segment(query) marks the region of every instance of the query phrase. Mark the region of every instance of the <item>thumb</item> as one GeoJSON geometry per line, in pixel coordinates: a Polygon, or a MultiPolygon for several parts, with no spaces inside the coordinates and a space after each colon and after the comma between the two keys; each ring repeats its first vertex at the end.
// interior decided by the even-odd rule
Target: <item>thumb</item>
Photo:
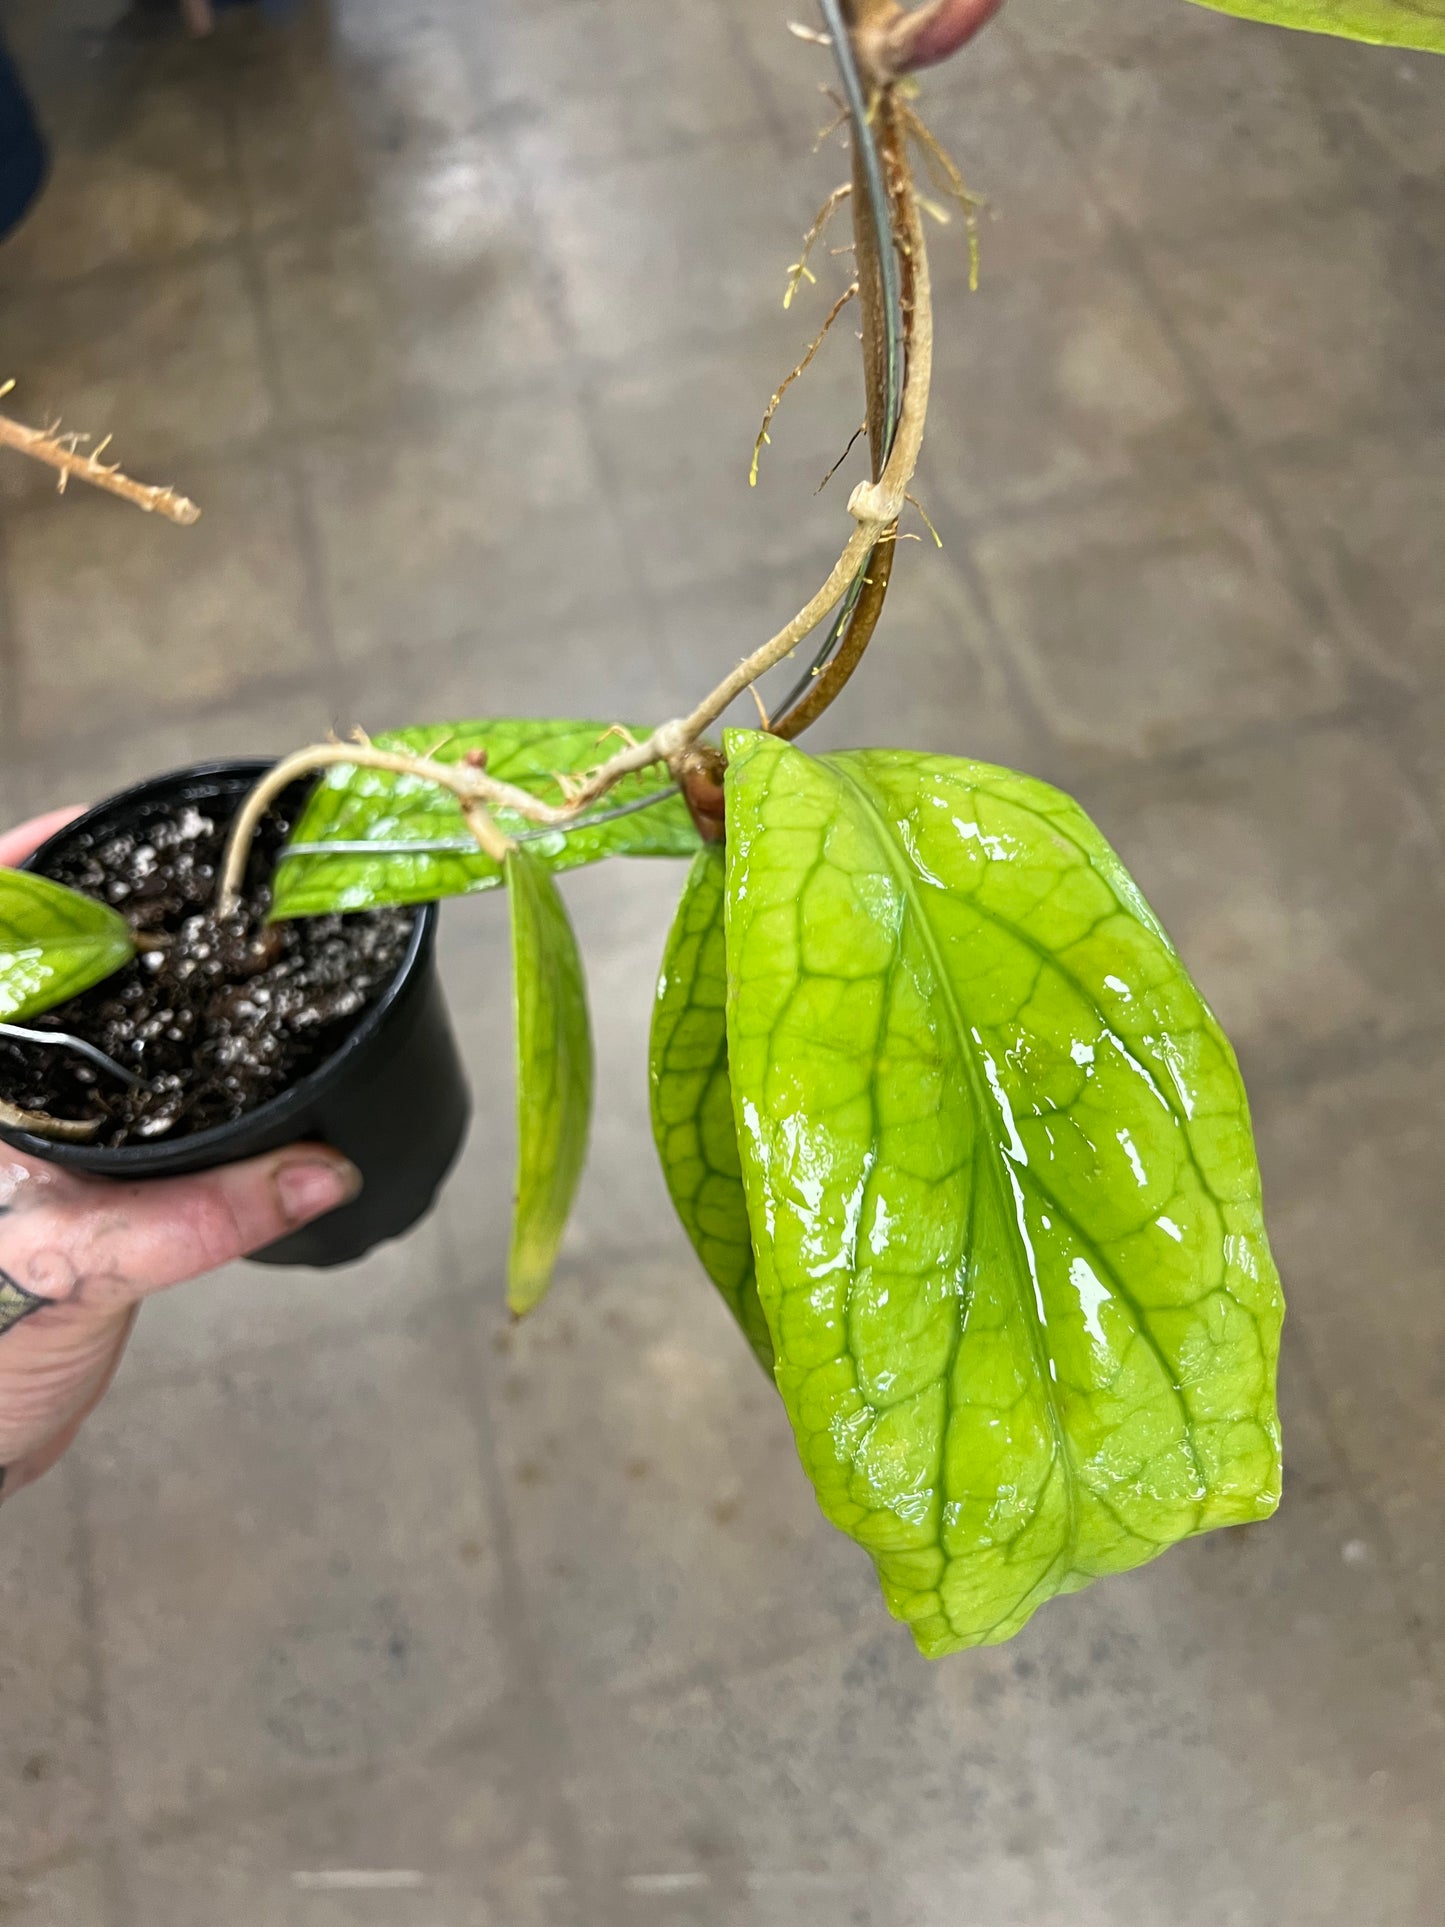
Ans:
{"type": "Polygon", "coordinates": [[[54,833],[83,813],[80,806],[68,806],[51,811],[0,835],[0,865],[9,866],[18,865],[54,833]]]}
{"type": "Polygon", "coordinates": [[[193,1176],[136,1183],[99,1180],[71,1188],[61,1197],[8,1219],[2,1252],[5,1269],[28,1292],[45,1301],[83,1303],[89,1310],[112,1311],[257,1250],[357,1196],[361,1174],[340,1154],[322,1145],[296,1145],[282,1151],[193,1176]]]}

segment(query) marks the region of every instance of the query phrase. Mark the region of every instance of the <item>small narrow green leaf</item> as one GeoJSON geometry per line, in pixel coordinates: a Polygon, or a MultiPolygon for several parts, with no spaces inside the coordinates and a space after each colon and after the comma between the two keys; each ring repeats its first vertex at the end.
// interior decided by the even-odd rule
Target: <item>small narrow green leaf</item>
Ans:
{"type": "Polygon", "coordinates": [[[1078,805],[1046,785],[987,765],[881,750],[813,759],[767,735],[731,732],[726,787],[729,1058],[760,1298],[777,1352],[776,1378],[823,1511],[875,1557],[887,1602],[930,1656],[1010,1637],[1046,1599],[1142,1563],[1191,1533],[1268,1516],[1281,1489],[1275,1371],[1283,1304],[1265,1233],[1245,1095],[1231,1048],[1126,870],[1078,805]]]}
{"type": "Polygon", "coordinates": [[[1445,53],[1445,0],[1197,0],[1212,9],[1255,21],[1378,44],[1445,53]]]}
{"type": "Polygon", "coordinates": [[[127,922],[110,907],[30,871],[0,869],[0,1021],[21,1021],[74,997],[119,969],[134,954],[134,943],[127,922]]]}
{"type": "MultiPolygon", "coordinates": [[[[277,919],[426,901],[495,888],[501,881],[501,866],[474,846],[455,797],[423,779],[340,764],[324,772],[291,838],[291,845],[346,845],[334,854],[281,854],[271,915],[277,919]],[[450,849],[355,851],[350,845],[455,845],[450,849]]],[[[593,721],[547,721],[504,719],[433,724],[388,732],[374,739],[378,748],[406,750],[449,765],[484,751],[491,775],[555,803],[563,799],[554,777],[592,769],[608,755],[607,725],[593,721]]],[[[565,870],[612,856],[691,856],[700,842],[681,796],[667,794],[672,779],[660,765],[624,778],[598,806],[598,813],[656,796],[664,799],[624,815],[533,838],[534,826],[508,810],[496,813],[499,826],[510,836],[527,836],[526,850],[550,870],[565,870]]]]}
{"type": "Polygon", "coordinates": [[[727,1059],[724,927],[725,861],[721,846],[707,845],[694,860],[667,943],[657,988],[650,1042],[650,1095],[654,1136],[673,1204],[701,1261],[763,1365],[772,1372],[773,1348],[757,1292],[746,1200],[743,1191],[727,1059]]]}
{"type": "Polygon", "coordinates": [[[505,873],[511,904],[517,1051],[517,1187],[509,1267],[508,1301],[518,1316],[535,1307],[547,1290],[585,1156],[592,1100],[593,1056],[583,968],[572,928],[554,882],[540,863],[515,847],[506,859],[505,873]]]}

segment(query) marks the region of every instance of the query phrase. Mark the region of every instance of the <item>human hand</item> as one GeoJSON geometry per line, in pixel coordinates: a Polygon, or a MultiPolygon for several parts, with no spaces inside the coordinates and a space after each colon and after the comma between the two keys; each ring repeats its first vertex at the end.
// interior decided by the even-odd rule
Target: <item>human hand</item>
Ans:
{"type": "MultiPolygon", "coordinates": [[[[325,1146],[301,1144],[196,1176],[131,1183],[86,1177],[54,1168],[0,1146],[0,1500],[41,1475],[64,1453],[113,1377],[142,1299],[260,1248],[355,1197],[361,1178],[345,1158],[325,1146]]],[[[0,865],[15,865],[76,813],[67,809],[36,820],[0,838],[0,865]]]]}

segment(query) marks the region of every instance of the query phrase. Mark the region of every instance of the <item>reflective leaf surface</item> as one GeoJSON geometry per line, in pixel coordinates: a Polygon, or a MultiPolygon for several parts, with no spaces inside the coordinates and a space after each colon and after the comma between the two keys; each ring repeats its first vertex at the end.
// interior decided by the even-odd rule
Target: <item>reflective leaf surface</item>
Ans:
{"type": "Polygon", "coordinates": [[[1198,0],[1199,4],[1246,19],[1376,43],[1445,53],[1445,0],[1198,0]]]}
{"type": "Polygon", "coordinates": [[[726,930],[729,1058],[760,1295],[798,1448],[826,1515],[874,1555],[888,1602],[930,1656],[1010,1636],[1049,1597],[1144,1562],[1187,1534],[1267,1516],[1279,1500],[1280,1444],[1273,1385],[1283,1304],[1265,1236],[1246,1100],[1231,1048],[1125,869],[1078,806],[1046,785],[985,765],[884,750],[813,759],[769,737],[739,731],[728,737],[726,930]]]}
{"type": "Polygon", "coordinates": [[[517,1051],[517,1184],[508,1278],[508,1302],[514,1314],[529,1311],[546,1293],[585,1157],[592,1099],[593,1057],[584,975],[573,930],[554,883],[544,867],[524,851],[516,848],[506,858],[506,878],[511,904],[517,1051]]]}
{"type": "Polygon", "coordinates": [[[773,1349],[757,1294],[746,1202],[742,1185],[727,1059],[724,932],[725,864],[722,847],[710,844],[694,860],[667,944],[658,983],[650,1041],[650,1094],[654,1136],[673,1203],[700,1259],[762,1363],[771,1371],[773,1349]]]}
{"type": "MultiPolygon", "coordinates": [[[[420,779],[340,764],[322,774],[290,844],[455,844],[454,849],[283,855],[277,873],[272,915],[281,918],[419,902],[495,888],[501,881],[500,866],[476,847],[451,793],[420,779]]],[[[554,776],[589,770],[607,757],[607,725],[599,722],[501,719],[417,726],[376,736],[376,747],[402,749],[451,765],[484,750],[489,773],[555,804],[564,800],[554,776]]],[[[610,856],[687,856],[696,850],[699,841],[681,797],[674,795],[631,813],[533,837],[534,826],[508,810],[496,812],[498,824],[511,836],[527,836],[527,852],[549,870],[566,870],[610,856]]],[[[667,792],[671,779],[661,766],[623,779],[590,816],[667,792]]]]}
{"type": "Polygon", "coordinates": [[[60,1004],[110,975],[132,957],[134,946],[128,924],[116,912],[100,902],[27,871],[0,869],[0,1020],[17,1022],[60,1004]]]}

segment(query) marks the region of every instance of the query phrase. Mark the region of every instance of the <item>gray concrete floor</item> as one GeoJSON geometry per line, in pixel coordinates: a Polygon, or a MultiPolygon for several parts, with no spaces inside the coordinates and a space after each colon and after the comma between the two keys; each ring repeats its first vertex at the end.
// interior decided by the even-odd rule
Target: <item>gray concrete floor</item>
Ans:
{"type": "MultiPolygon", "coordinates": [[[[926,111],[989,201],[982,292],[968,297],[958,232],[938,236],[941,383],[921,490],[947,548],[908,547],[874,658],[828,724],[828,739],[928,745],[1016,763],[1077,790],[1129,860],[1237,1041],[1254,1095],[1289,1319],[1283,1371],[1289,1485],[1276,1522],[1212,1537],[1046,1611],[1010,1646],[929,1666],[881,1610],[867,1562],[817,1518],[778,1409],[674,1226],[649,1146],[643,1068],[649,994],[677,872],[615,865],[568,882],[595,989],[603,1099],[591,1165],[552,1300],[514,1334],[501,1305],[511,1141],[505,910],[489,900],[447,912],[447,972],[482,1112],[443,1210],[408,1242],[339,1277],[237,1269],[149,1307],[118,1386],[76,1452],[0,1521],[0,1918],[29,1927],[1006,1927],[1421,1927],[1440,1919],[1445,1375],[1441,1160],[1445,1038],[1445,541],[1445,64],[1252,29],[1170,0],[1010,0],[1006,20],[926,92],[926,111]],[[402,1871],[413,1884],[357,1893],[318,1878],[345,1869],[402,1871]]],[[[207,509],[186,533],[7,461],[0,473],[0,801],[9,819],[208,752],[282,750],[325,726],[514,711],[654,719],[682,707],[819,580],[840,531],[844,490],[812,491],[860,409],[851,343],[841,335],[779,421],[757,494],[744,485],[757,414],[823,310],[821,291],[784,316],[782,274],[838,162],[810,155],[822,58],[784,36],[785,1],[351,0],[276,32],[243,18],[209,46],[114,45],[102,33],[115,0],[6,9],[57,147],[46,200],[0,255],[0,372],[20,376],[19,408],[114,433],[135,472],[178,482],[207,509]]]]}

